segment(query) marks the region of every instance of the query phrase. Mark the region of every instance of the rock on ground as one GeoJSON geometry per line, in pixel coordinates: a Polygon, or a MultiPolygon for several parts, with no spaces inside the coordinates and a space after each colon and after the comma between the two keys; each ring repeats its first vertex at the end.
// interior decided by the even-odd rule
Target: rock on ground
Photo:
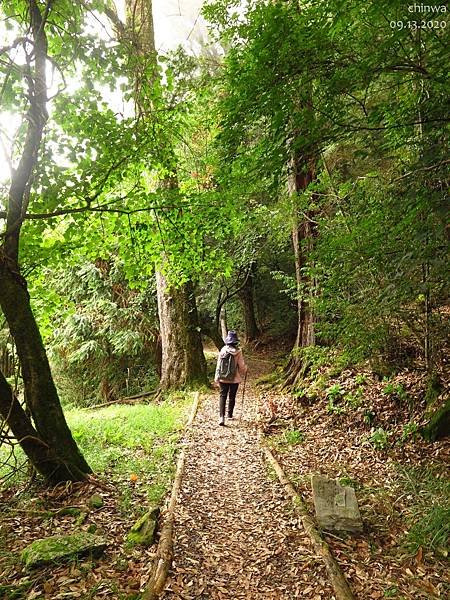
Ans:
{"type": "Polygon", "coordinates": [[[21,559],[27,568],[33,568],[89,554],[96,556],[100,555],[106,547],[106,541],[101,537],[85,532],[78,532],[73,534],[64,536],[54,536],[34,541],[22,551],[21,559]]]}
{"type": "Polygon", "coordinates": [[[362,532],[363,526],[354,489],[349,486],[342,486],[335,480],[319,475],[313,475],[312,480],[313,498],[316,512],[317,520],[320,526],[324,529],[334,531],[346,531],[358,533],[362,532]]]}
{"type": "Polygon", "coordinates": [[[157,505],[147,512],[141,517],[138,520],[132,527],[126,539],[131,543],[145,546],[149,546],[154,543],[158,522],[158,518],[160,513],[160,509],[157,505]]]}

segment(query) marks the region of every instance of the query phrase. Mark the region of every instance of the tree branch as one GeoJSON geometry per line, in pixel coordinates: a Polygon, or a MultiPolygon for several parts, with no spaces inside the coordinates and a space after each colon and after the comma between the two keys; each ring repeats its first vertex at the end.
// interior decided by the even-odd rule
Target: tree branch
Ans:
{"type": "Polygon", "coordinates": [[[450,163],[450,159],[448,159],[434,165],[417,169],[416,169],[401,176],[391,180],[391,184],[392,183],[399,181],[417,173],[418,172],[424,172],[433,170],[450,163]]]}
{"type": "MultiPolygon", "coordinates": [[[[9,194],[9,200],[4,247],[4,252],[8,259],[16,263],[18,259],[19,240],[20,230],[27,207],[32,180],[32,176],[38,159],[38,154],[44,128],[48,118],[46,106],[47,98],[46,67],[47,52],[48,46],[44,27],[45,21],[36,0],[28,0],[31,30],[34,43],[34,73],[31,68],[31,57],[27,56],[29,71],[27,75],[29,107],[27,115],[28,126],[22,154],[17,168],[13,173],[9,194]]],[[[44,16],[46,19],[50,10],[51,0],[45,6],[44,16]]]]}
{"type": "MultiPolygon", "coordinates": [[[[130,210],[115,208],[111,208],[110,203],[96,207],[92,207],[88,205],[84,207],[61,209],[56,211],[45,213],[28,213],[22,217],[26,220],[35,220],[55,218],[59,216],[74,214],[93,212],[106,213],[110,213],[126,215],[131,215],[143,212],[147,212],[159,210],[178,209],[180,206],[172,205],[166,205],[148,206],[144,208],[139,208],[130,210]]],[[[7,216],[7,211],[0,211],[0,219],[5,219],[7,216]]],[[[0,237],[7,235],[3,232],[0,237]]],[[[116,202],[121,199],[113,201],[116,202]]]]}

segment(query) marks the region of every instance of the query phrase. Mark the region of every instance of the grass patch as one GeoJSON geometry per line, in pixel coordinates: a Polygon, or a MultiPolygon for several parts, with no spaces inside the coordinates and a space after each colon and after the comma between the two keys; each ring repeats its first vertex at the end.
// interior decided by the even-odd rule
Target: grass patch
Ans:
{"type": "Polygon", "coordinates": [[[346,475],[339,477],[339,483],[343,486],[347,486],[351,487],[356,490],[358,490],[361,488],[361,484],[358,480],[354,479],[347,475],[346,475]]]}
{"type": "Polygon", "coordinates": [[[184,399],[178,402],[168,401],[158,404],[126,406],[122,405],[111,406],[91,411],[70,410],[65,414],[74,438],[78,443],[91,467],[97,472],[102,472],[109,466],[117,467],[119,457],[126,458],[128,463],[132,460],[131,455],[125,451],[139,449],[149,454],[154,453],[162,442],[176,441],[179,432],[183,427],[185,416],[191,401],[190,396],[188,400],[184,399]]]}
{"type": "Polygon", "coordinates": [[[407,510],[407,522],[409,526],[409,530],[405,538],[404,542],[409,551],[415,553],[421,548],[426,551],[430,551],[442,557],[448,557],[449,551],[450,527],[450,480],[445,476],[440,476],[430,465],[425,468],[407,469],[401,467],[400,472],[402,486],[411,497],[413,501],[407,510]]]}
{"type": "Polygon", "coordinates": [[[263,387],[273,387],[281,383],[282,379],[281,372],[278,370],[274,370],[269,373],[262,376],[255,380],[255,385],[263,387]]]}
{"type": "MultiPolygon", "coordinates": [[[[183,428],[192,399],[190,394],[176,396],[158,404],[127,406],[111,406],[93,411],[72,410],[67,412],[66,416],[73,435],[91,468],[97,473],[107,473],[113,480],[134,477],[139,481],[151,481],[147,494],[150,502],[158,502],[165,493],[170,483],[174,468],[174,455],[178,439],[183,428]]],[[[122,502],[122,508],[125,513],[129,507],[125,487],[122,502]]]]}
{"type": "MultiPolygon", "coordinates": [[[[113,405],[95,410],[70,409],[65,411],[66,419],[74,437],[88,463],[96,474],[107,474],[108,478],[119,486],[124,480],[129,484],[130,476],[136,477],[138,482],[150,482],[146,491],[149,501],[158,502],[168,489],[174,469],[174,455],[179,437],[184,427],[192,401],[192,395],[188,393],[176,393],[159,404],[125,405],[113,405]]],[[[25,479],[25,475],[20,473],[7,481],[7,485],[16,485],[25,479]]],[[[0,478],[5,477],[12,470],[8,464],[2,466],[0,478]]],[[[20,460],[25,456],[18,446],[15,457],[20,460]]],[[[124,484],[123,511],[128,508],[124,484]]],[[[7,448],[0,448],[0,459],[5,455],[7,448]]]]}
{"type": "Polygon", "coordinates": [[[293,428],[291,429],[287,429],[283,434],[287,444],[290,445],[296,445],[301,443],[304,442],[305,438],[305,434],[301,431],[297,429],[293,428]]]}
{"type": "Polygon", "coordinates": [[[300,430],[293,427],[286,429],[282,432],[271,436],[268,438],[269,444],[272,448],[279,452],[283,452],[287,450],[291,447],[303,443],[305,440],[305,434],[300,430]]]}

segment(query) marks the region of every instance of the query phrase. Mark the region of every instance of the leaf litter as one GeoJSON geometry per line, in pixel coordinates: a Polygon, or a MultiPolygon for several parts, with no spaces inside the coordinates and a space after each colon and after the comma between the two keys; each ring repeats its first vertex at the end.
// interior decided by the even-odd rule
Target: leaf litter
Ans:
{"type": "MultiPolygon", "coordinates": [[[[344,410],[335,411],[325,392],[298,398],[270,390],[261,390],[261,418],[266,436],[283,469],[300,492],[314,515],[310,477],[314,472],[338,479],[344,484],[355,488],[364,524],[364,533],[359,536],[325,533],[325,538],[338,561],[356,597],[361,600],[390,597],[402,600],[440,599],[450,597],[450,580],[447,558],[419,549],[415,556],[405,548],[404,541],[409,528],[406,518],[421,490],[418,484],[414,493],[406,490],[400,474],[408,469],[433,469],[437,476],[448,481],[448,469],[450,454],[450,444],[448,439],[430,443],[417,436],[401,439],[405,428],[412,422],[423,425],[425,376],[418,373],[405,371],[395,378],[395,386],[408,392],[408,406],[386,393],[386,382],[376,380],[367,372],[363,401],[351,409],[342,401],[336,405],[344,410]],[[376,427],[389,432],[386,445],[377,449],[368,440],[376,427]],[[297,429],[304,434],[298,444],[281,443],[283,431],[297,429]],[[368,423],[365,417],[370,414],[375,422],[368,423]]],[[[340,386],[342,396],[355,392],[355,373],[348,369],[330,383],[340,386]]]]}
{"type": "MultiPolygon", "coordinates": [[[[285,498],[280,484],[272,477],[265,463],[258,439],[257,422],[260,400],[253,387],[248,385],[242,414],[242,391],[238,395],[235,419],[226,421],[226,427],[218,427],[218,393],[208,397],[204,402],[185,441],[188,451],[182,486],[176,511],[174,541],[174,559],[171,573],[162,597],[166,600],[215,599],[276,600],[302,598],[330,600],[334,598],[321,559],[314,554],[308,537],[303,530],[289,500],[285,498]]],[[[252,376],[263,367],[255,357],[251,362],[252,376]]]]}
{"type": "MultiPolygon", "coordinates": [[[[192,428],[183,441],[187,448],[187,462],[176,512],[173,567],[162,599],[167,600],[289,599],[334,600],[321,559],[314,555],[310,541],[276,478],[264,462],[257,438],[257,422],[261,423],[283,468],[313,510],[309,481],[311,473],[320,473],[354,482],[365,526],[364,535],[347,537],[330,534],[325,536],[358,599],[366,600],[389,597],[406,600],[445,599],[449,590],[448,563],[420,550],[413,556],[405,553],[400,543],[405,531],[404,515],[410,500],[399,485],[397,465],[448,465],[449,441],[428,444],[418,439],[379,452],[367,443],[369,429],[365,422],[362,408],[347,414],[329,414],[325,398],[307,406],[287,394],[248,385],[243,413],[239,394],[235,419],[222,428],[217,426],[218,394],[212,393],[203,403],[192,428]],[[298,427],[305,435],[300,444],[277,446],[279,432],[298,427]]],[[[13,488],[0,494],[0,580],[2,584],[19,586],[24,600],[39,598],[50,600],[62,598],[101,599],[136,598],[148,580],[156,547],[129,549],[124,541],[132,523],[131,514],[147,505],[146,488],[150,480],[108,482],[102,480],[38,490],[23,503],[13,488]],[[17,558],[21,550],[34,539],[72,531],[77,517],[68,515],[45,518],[43,513],[70,505],[84,508],[94,491],[102,496],[104,503],[102,509],[88,510],[82,529],[94,526],[97,533],[107,535],[108,547],[101,559],[86,559],[29,572],[24,570],[17,558]],[[129,486],[129,506],[123,509],[119,487],[129,486]]],[[[400,433],[402,424],[396,404],[382,393],[381,385],[374,384],[366,390],[365,407],[369,403],[383,427],[387,422],[400,433]]],[[[252,379],[268,371],[268,361],[256,356],[250,360],[252,379]]],[[[410,376],[404,386],[413,395],[419,383],[410,376]]],[[[342,373],[340,384],[352,388],[352,373],[342,373]]]]}

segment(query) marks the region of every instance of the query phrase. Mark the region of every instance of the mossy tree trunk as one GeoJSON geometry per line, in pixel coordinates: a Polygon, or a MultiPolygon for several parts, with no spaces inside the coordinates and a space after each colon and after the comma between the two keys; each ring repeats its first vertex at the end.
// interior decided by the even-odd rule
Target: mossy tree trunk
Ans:
{"type": "Polygon", "coordinates": [[[196,383],[206,383],[206,364],[203,351],[198,316],[192,283],[188,282],[178,287],[168,285],[167,280],[161,272],[156,272],[157,286],[158,311],[159,312],[162,352],[161,378],[160,383],[162,389],[168,389],[196,383]]]}
{"type": "Polygon", "coordinates": [[[430,441],[433,441],[447,437],[450,437],[450,399],[449,399],[437,410],[431,414],[428,424],[422,428],[421,432],[424,438],[430,441]]]}
{"type": "Polygon", "coordinates": [[[292,199],[292,240],[294,256],[297,292],[297,308],[298,314],[296,339],[292,350],[291,357],[285,372],[285,387],[295,386],[300,379],[305,376],[309,368],[300,351],[304,348],[315,345],[314,313],[312,303],[314,288],[314,283],[306,273],[310,255],[312,250],[315,233],[314,222],[310,211],[299,211],[297,198],[299,193],[305,192],[314,177],[313,160],[296,157],[291,162],[291,168],[288,178],[288,192],[292,199]]]}
{"type": "MultiPolygon", "coordinates": [[[[32,309],[26,283],[20,272],[19,255],[19,244],[22,225],[27,209],[33,175],[38,159],[43,132],[48,118],[46,107],[47,97],[46,73],[47,61],[47,50],[46,25],[39,6],[35,0],[29,0],[30,29],[33,40],[33,66],[27,79],[29,104],[26,133],[21,157],[12,177],[7,208],[6,227],[0,252],[0,306],[6,320],[17,351],[23,378],[26,405],[31,417],[29,417],[15,398],[3,374],[0,377],[0,412],[37,471],[53,483],[69,480],[81,480],[91,471],[78,448],[67,425],[52,376],[44,345],[32,309]]],[[[45,14],[48,19],[50,9],[45,14]]]]}
{"type": "Polygon", "coordinates": [[[8,424],[9,428],[33,466],[49,483],[54,484],[70,480],[77,481],[83,479],[90,469],[76,448],[58,444],[50,445],[36,429],[20,403],[13,393],[11,387],[0,371],[0,414],[8,424]]]}

